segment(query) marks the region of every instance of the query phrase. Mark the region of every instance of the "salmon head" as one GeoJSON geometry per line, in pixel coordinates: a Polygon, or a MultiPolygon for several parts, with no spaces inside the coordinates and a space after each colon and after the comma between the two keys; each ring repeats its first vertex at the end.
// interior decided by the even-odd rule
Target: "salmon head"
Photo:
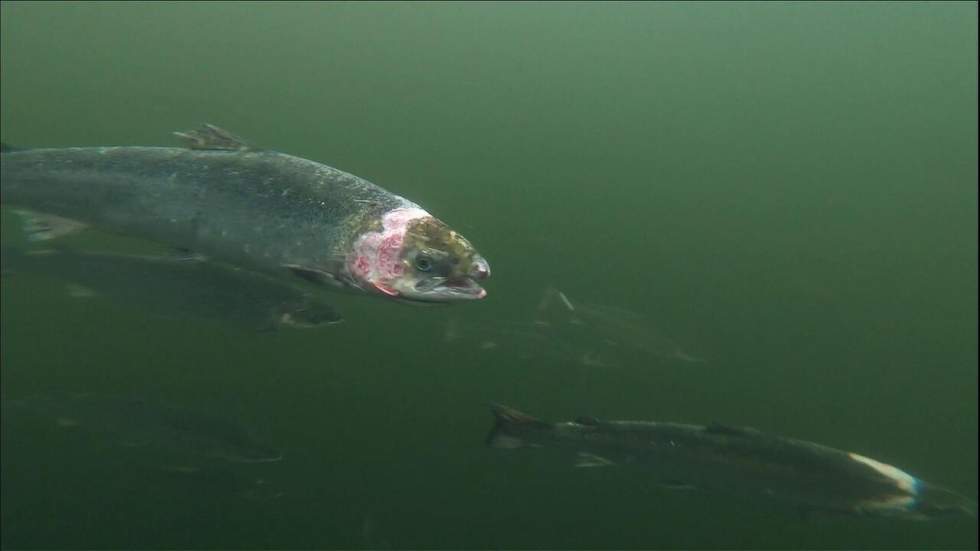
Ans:
{"type": "Polygon", "coordinates": [[[480,283],[491,275],[489,264],[464,237],[427,212],[417,207],[403,207],[383,213],[379,224],[357,237],[347,260],[347,272],[356,285],[362,289],[409,301],[424,302],[448,302],[481,299],[487,295],[480,283]]]}

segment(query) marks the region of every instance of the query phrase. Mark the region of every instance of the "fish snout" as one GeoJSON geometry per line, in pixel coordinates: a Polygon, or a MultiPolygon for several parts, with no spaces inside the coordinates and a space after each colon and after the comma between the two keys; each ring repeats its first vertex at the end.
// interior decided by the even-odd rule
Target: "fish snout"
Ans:
{"type": "Polygon", "coordinates": [[[479,281],[484,280],[490,277],[490,267],[488,262],[483,258],[477,255],[473,261],[468,275],[474,280],[479,281]]]}

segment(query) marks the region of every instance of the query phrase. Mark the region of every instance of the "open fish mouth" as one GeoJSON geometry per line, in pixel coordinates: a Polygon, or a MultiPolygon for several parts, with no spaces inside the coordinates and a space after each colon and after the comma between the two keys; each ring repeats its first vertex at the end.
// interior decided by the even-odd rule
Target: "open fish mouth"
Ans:
{"type": "Polygon", "coordinates": [[[457,280],[448,280],[441,284],[436,286],[435,291],[462,300],[470,299],[472,300],[485,298],[487,291],[471,277],[467,277],[457,280]]]}
{"type": "Polygon", "coordinates": [[[422,301],[440,302],[462,300],[476,300],[484,298],[488,292],[472,277],[465,277],[452,279],[439,277],[431,278],[418,282],[412,292],[404,294],[406,298],[422,301]]]}
{"type": "Polygon", "coordinates": [[[416,280],[413,285],[400,288],[403,297],[407,299],[425,302],[445,302],[454,301],[477,300],[485,298],[487,294],[486,290],[478,283],[490,277],[489,264],[481,257],[477,256],[472,261],[467,272],[459,273],[453,270],[451,275],[425,275],[416,280]]]}
{"type": "Polygon", "coordinates": [[[477,282],[487,279],[490,275],[490,267],[486,260],[477,255],[472,261],[468,274],[464,276],[451,278],[447,279],[436,287],[454,299],[468,300],[483,299],[487,294],[486,290],[477,282]]]}

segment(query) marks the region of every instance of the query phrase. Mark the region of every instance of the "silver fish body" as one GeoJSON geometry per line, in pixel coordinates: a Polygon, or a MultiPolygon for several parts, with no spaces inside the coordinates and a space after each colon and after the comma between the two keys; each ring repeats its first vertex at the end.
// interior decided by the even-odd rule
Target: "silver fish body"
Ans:
{"type": "Polygon", "coordinates": [[[65,249],[37,249],[25,252],[12,247],[1,247],[0,252],[4,268],[4,277],[18,280],[23,276],[50,276],[64,282],[69,295],[76,298],[105,299],[138,308],[142,312],[158,316],[194,319],[209,319],[257,331],[267,331],[279,328],[308,328],[340,323],[343,319],[330,304],[323,301],[319,295],[266,274],[239,269],[220,263],[173,256],[129,255],[65,249]]]}
{"type": "Polygon", "coordinates": [[[282,453],[255,438],[250,431],[233,419],[203,411],[139,397],[104,395],[86,393],[74,394],[50,393],[3,401],[5,422],[23,412],[49,419],[63,429],[83,432],[92,435],[93,439],[113,441],[121,448],[146,448],[160,454],[171,454],[177,457],[222,460],[237,463],[275,462],[282,459],[282,453]]]}
{"type": "Polygon", "coordinates": [[[565,343],[567,348],[577,350],[583,364],[595,366],[620,366],[655,360],[680,364],[699,364],[707,361],[685,351],[680,345],[657,329],[640,314],[622,308],[586,303],[569,297],[557,288],[550,287],[545,290],[537,307],[535,322],[537,333],[565,343]]]}
{"type": "Polygon", "coordinates": [[[317,162],[278,152],[252,149],[213,126],[200,131],[180,135],[191,142],[191,147],[95,147],[52,149],[5,150],[1,158],[0,202],[85,222],[102,229],[149,239],[183,248],[238,266],[278,274],[290,271],[310,281],[325,282],[406,300],[441,301],[481,298],[486,294],[476,281],[489,276],[489,265],[466,240],[414,203],[361,178],[317,162]]]}
{"type": "Polygon", "coordinates": [[[895,467],[852,452],[847,452],[810,442],[769,435],[750,428],[641,421],[603,421],[591,418],[580,418],[573,422],[548,423],[504,406],[494,406],[495,425],[488,436],[488,445],[501,448],[546,447],[562,449],[580,456],[579,466],[633,465],[646,468],[645,475],[653,482],[673,487],[681,486],[779,501],[806,511],[820,511],[924,519],[948,515],[976,515],[976,504],[963,496],[923,481],[895,467]]]}

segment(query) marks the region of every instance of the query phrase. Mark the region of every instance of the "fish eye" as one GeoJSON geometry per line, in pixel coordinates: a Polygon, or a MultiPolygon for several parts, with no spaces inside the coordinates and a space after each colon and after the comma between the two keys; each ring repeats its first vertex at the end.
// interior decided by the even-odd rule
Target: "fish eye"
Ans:
{"type": "Polygon", "coordinates": [[[433,265],[431,260],[428,256],[420,255],[415,258],[415,268],[419,271],[423,272],[427,272],[431,270],[433,265]]]}

